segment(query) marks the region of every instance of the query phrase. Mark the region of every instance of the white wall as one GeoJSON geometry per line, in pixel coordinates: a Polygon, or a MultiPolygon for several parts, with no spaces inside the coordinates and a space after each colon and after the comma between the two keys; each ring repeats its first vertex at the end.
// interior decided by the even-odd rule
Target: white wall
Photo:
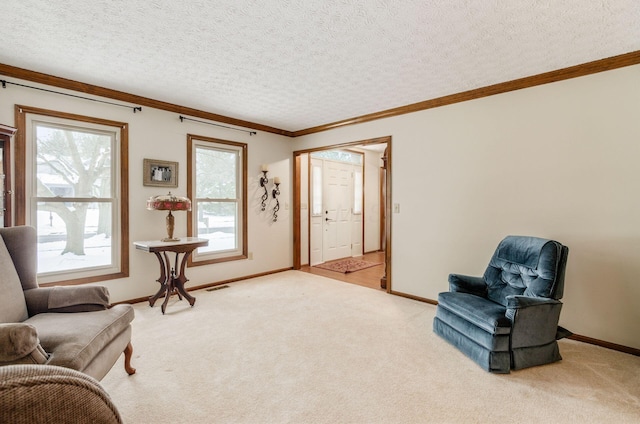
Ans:
{"type": "Polygon", "coordinates": [[[640,65],[620,69],[447,106],[310,135],[296,139],[296,148],[302,149],[392,135],[392,202],[400,205],[400,213],[392,214],[392,290],[431,299],[448,289],[447,275],[452,272],[481,276],[499,240],[509,234],[534,235],[558,240],[570,247],[561,325],[579,334],[640,349],[640,167],[640,65]]]}
{"type": "MultiPolygon", "coordinates": [[[[189,287],[285,268],[292,266],[291,172],[292,168],[291,158],[292,146],[290,138],[262,132],[254,136],[248,134],[194,122],[180,122],[177,114],[146,107],[140,112],[134,114],[131,110],[79,99],[8,85],[6,89],[0,89],[0,123],[15,126],[14,104],[43,108],[125,122],[129,123],[129,228],[131,241],[158,239],[165,235],[165,213],[145,210],[145,202],[148,197],[163,193],[165,189],[157,187],[143,187],[142,182],[142,166],[144,158],[179,161],[179,188],[170,190],[175,194],[186,195],[187,166],[186,147],[186,133],[248,143],[248,249],[253,255],[253,260],[242,260],[189,268],[186,272],[189,287]],[[263,162],[270,165],[269,179],[278,176],[282,179],[280,200],[281,206],[277,222],[273,222],[270,210],[273,206],[273,200],[270,195],[268,211],[260,212],[260,189],[258,180],[261,175],[260,166],[263,162]]],[[[159,264],[154,255],[136,249],[130,245],[130,277],[99,283],[108,287],[113,301],[120,301],[153,295],[158,290],[159,264]]],[[[175,236],[186,236],[186,213],[175,213],[176,225],[175,236]]],[[[5,78],[9,81],[61,91],[61,90],[11,78],[5,78]]]]}

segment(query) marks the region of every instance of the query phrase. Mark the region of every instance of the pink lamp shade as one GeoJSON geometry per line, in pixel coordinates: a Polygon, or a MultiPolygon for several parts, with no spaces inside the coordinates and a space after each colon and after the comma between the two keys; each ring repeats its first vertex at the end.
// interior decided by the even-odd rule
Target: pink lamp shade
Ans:
{"type": "Polygon", "coordinates": [[[166,195],[162,195],[154,196],[150,197],[147,201],[147,210],[168,210],[170,211],[181,210],[191,211],[191,201],[186,197],[175,196],[170,192],[166,195]]]}
{"type": "Polygon", "coordinates": [[[164,242],[179,241],[179,238],[173,238],[174,226],[174,218],[171,212],[180,210],[191,211],[191,202],[189,198],[172,195],[170,191],[167,195],[151,196],[147,201],[147,210],[168,210],[169,212],[166,218],[166,228],[168,237],[160,240],[164,242]]]}

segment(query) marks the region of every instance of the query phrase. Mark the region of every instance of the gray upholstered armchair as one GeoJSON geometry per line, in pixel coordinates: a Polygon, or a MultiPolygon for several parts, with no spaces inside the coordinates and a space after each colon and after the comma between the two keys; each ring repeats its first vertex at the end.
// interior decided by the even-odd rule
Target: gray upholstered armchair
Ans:
{"type": "Polygon", "coordinates": [[[104,388],[94,378],[75,370],[49,365],[10,365],[0,367],[0,422],[16,424],[84,423],[99,424],[122,424],[121,416],[104,388]]]}
{"type": "Polygon", "coordinates": [[[0,365],[29,364],[43,364],[60,366],[80,371],[98,380],[105,376],[124,351],[125,357],[125,369],[130,375],[135,372],[130,363],[132,353],[130,324],[134,317],[132,305],[110,305],[108,291],[102,286],[87,286],[38,287],[37,278],[37,248],[36,231],[32,226],[0,228],[0,365]]]}
{"type": "Polygon", "coordinates": [[[434,332],[450,342],[487,371],[498,373],[509,373],[511,369],[515,370],[557,361],[561,359],[556,338],[563,294],[565,268],[569,249],[556,241],[532,237],[508,236],[498,246],[483,277],[473,277],[453,274],[449,275],[450,291],[439,294],[437,312],[433,324],[434,332]]]}

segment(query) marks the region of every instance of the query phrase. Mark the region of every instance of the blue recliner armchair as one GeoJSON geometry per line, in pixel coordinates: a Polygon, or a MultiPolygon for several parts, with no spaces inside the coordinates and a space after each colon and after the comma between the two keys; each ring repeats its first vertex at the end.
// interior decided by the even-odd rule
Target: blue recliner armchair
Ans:
{"type": "Polygon", "coordinates": [[[473,277],[453,274],[449,275],[450,291],[439,294],[437,312],[433,324],[434,332],[450,342],[487,371],[497,373],[509,373],[511,369],[515,370],[557,361],[561,359],[556,338],[563,294],[565,268],[569,249],[558,242],[534,237],[508,236],[498,246],[483,277],[473,277]]]}

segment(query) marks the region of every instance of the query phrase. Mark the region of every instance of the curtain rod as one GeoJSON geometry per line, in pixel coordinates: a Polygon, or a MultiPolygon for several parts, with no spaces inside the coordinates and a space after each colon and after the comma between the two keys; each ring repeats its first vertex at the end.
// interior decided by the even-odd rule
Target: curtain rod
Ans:
{"type": "Polygon", "coordinates": [[[205,124],[209,125],[216,126],[232,130],[244,132],[248,133],[251,136],[255,135],[258,133],[255,131],[253,131],[236,128],[224,125],[214,123],[195,119],[186,117],[180,115],[179,118],[182,123],[185,120],[202,123],[205,124]]]}
{"type": "Polygon", "coordinates": [[[81,99],[122,107],[131,108],[135,114],[138,111],[142,111],[142,106],[132,106],[121,104],[111,102],[97,99],[90,98],[77,95],[60,92],[48,89],[21,84],[8,81],[4,80],[0,80],[2,87],[6,89],[6,84],[9,84],[22,87],[43,91],[51,93],[58,94],[81,99]]]}

